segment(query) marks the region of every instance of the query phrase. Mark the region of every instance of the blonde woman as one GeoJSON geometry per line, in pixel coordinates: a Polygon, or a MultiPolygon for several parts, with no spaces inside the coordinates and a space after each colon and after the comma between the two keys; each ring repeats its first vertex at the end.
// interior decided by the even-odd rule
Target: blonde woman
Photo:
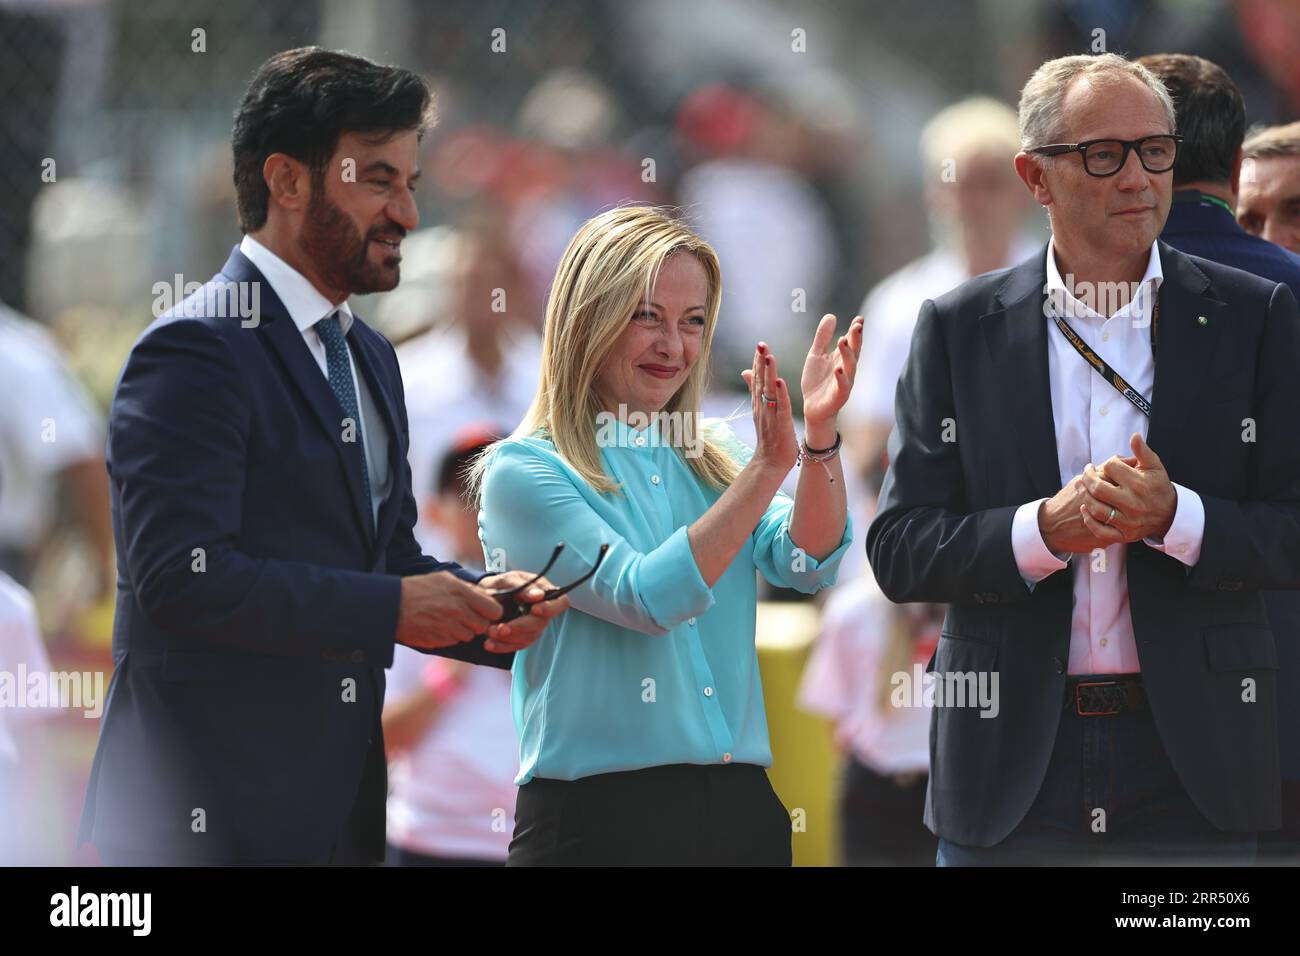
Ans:
{"type": "Polygon", "coordinates": [[[714,250],[683,223],[656,209],[625,206],[597,216],[579,229],[559,264],[548,303],[539,390],[520,428],[481,457],[475,472],[481,488],[480,534],[489,566],[519,569],[545,565],[559,543],[565,545],[547,577],[562,584],[596,571],[569,595],[573,609],[514,660],[512,704],[521,747],[520,788],[509,864],[789,865],[791,818],[766,779],[771,757],[754,640],[757,568],[771,583],[811,593],[834,582],[838,563],[850,542],[835,417],[850,393],[861,342],[861,319],[830,349],[836,319],[827,315],[819,325],[802,374],[806,444],[796,437],[788,388],[767,345],[757,343],[751,368],[740,373],[751,390],[757,447],[749,450],[720,422],[707,426],[697,417],[721,293],[720,267],[714,250]],[[801,455],[803,465],[793,500],[777,489],[801,455]]]}

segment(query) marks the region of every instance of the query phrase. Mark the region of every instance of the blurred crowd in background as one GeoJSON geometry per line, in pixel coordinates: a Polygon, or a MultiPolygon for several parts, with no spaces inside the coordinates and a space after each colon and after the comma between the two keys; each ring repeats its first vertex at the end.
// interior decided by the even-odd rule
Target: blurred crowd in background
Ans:
{"type": "MultiPolygon", "coordinates": [[[[229,149],[231,114],[253,69],[274,51],[315,42],[421,71],[436,91],[439,122],[422,144],[421,228],[404,242],[401,285],[351,306],[398,345],[408,402],[414,488],[423,490],[420,536],[429,553],[481,565],[471,513],[461,506],[456,466],[490,437],[513,430],[537,387],[542,308],[559,254],[584,219],[621,202],[673,205],[715,245],[723,264],[724,290],[706,414],[748,409],[741,373],[761,338],[794,376],[823,313],[868,318],[861,370],[842,428],[852,463],[851,508],[861,540],[881,477],[896,384],[920,304],[974,275],[1024,260],[1046,242],[1046,221],[1011,168],[1019,143],[1014,110],[1020,86],[1041,61],[1071,52],[1196,53],[1224,67],[1243,92],[1251,124],[1285,123],[1300,115],[1300,4],[1289,0],[819,0],[657,0],[653,3],[575,0],[525,4],[486,0],[229,0],[220,4],[138,0],[0,0],[0,396],[0,582],[0,669],[109,671],[114,572],[103,463],[103,416],[128,349],[176,283],[207,281],[239,239],[229,149]]],[[[928,712],[890,706],[888,675],[925,663],[937,638],[942,607],[892,607],[878,592],[858,546],[818,618],[797,705],[830,720],[846,774],[868,774],[877,786],[840,862],[933,862],[933,846],[919,819],[927,769],[928,712]]],[[[514,745],[504,676],[398,651],[385,723],[394,775],[389,835],[398,851],[501,861],[511,824],[464,838],[457,816],[511,804],[514,745]]],[[[51,863],[88,861],[71,843],[98,724],[75,709],[0,712],[0,810],[39,808],[39,822],[0,854],[51,863]]]]}

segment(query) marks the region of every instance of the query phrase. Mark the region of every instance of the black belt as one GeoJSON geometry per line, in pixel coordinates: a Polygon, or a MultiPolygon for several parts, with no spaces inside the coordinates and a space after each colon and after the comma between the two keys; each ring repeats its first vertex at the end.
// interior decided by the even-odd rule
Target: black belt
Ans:
{"type": "Polygon", "coordinates": [[[1148,709],[1147,696],[1140,675],[1099,675],[1070,677],[1066,680],[1063,708],[1074,711],[1078,716],[1099,716],[1143,712],[1148,709]]]}

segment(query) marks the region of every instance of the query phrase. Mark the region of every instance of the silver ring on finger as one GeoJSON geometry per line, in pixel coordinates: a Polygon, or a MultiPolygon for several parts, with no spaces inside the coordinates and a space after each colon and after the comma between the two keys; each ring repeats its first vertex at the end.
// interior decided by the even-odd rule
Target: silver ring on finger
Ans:
{"type": "Polygon", "coordinates": [[[777,408],[777,398],[771,397],[764,393],[761,396],[763,403],[769,408],[777,408]]]}
{"type": "Polygon", "coordinates": [[[1118,511],[1113,505],[1107,518],[1102,524],[1109,525],[1118,511]]]}

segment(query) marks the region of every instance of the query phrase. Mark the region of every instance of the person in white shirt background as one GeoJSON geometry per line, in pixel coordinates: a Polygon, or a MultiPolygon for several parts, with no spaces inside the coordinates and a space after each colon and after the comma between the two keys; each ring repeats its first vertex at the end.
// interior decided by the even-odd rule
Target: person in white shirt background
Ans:
{"type": "Polygon", "coordinates": [[[1038,251],[1045,236],[1034,232],[1029,214],[1033,206],[1017,176],[1012,161],[1020,147],[1016,113],[1006,104],[988,97],[971,97],[944,108],[925,125],[919,142],[925,173],[924,192],[934,248],[884,279],[868,294],[860,310],[866,321],[861,380],[844,412],[848,425],[844,441],[861,471],[870,471],[878,463],[894,421],[895,388],[908,354],[913,329],[922,303],[946,292],[974,276],[1018,263],[1038,251]]]}
{"type": "MultiPolygon", "coordinates": [[[[775,355],[803,356],[830,294],[841,251],[836,247],[831,211],[799,167],[806,152],[828,154],[834,145],[827,140],[810,147],[809,133],[771,91],[716,85],[701,88],[685,99],[678,112],[677,129],[699,161],[684,172],[677,187],[677,201],[700,233],[715,248],[730,277],[713,341],[711,391],[715,400],[704,407],[705,415],[730,416],[739,407],[747,418],[748,399],[739,372],[750,366],[755,341],[766,341],[775,355]],[[802,310],[794,311],[793,290],[803,290],[802,310]]],[[[737,433],[743,442],[753,436],[737,433]]]]}
{"type": "MultiPolygon", "coordinates": [[[[511,708],[511,672],[427,655],[405,646],[397,646],[388,676],[382,721],[389,764],[386,865],[395,866],[504,866],[514,825],[518,747],[511,708]]],[[[454,547],[457,560],[474,567],[483,562],[475,505],[466,504],[464,470],[488,445],[507,431],[496,426],[470,425],[459,432],[439,464],[431,496],[420,508],[429,521],[454,547]]]]}
{"type": "Polygon", "coordinates": [[[82,384],[70,373],[54,339],[43,326],[0,303],[0,381],[5,389],[6,412],[0,419],[0,569],[28,587],[38,555],[55,522],[61,484],[66,485],[72,509],[87,538],[94,571],[94,593],[83,595],[88,601],[107,597],[112,591],[114,563],[102,429],[102,414],[82,384]]]}
{"type": "MultiPolygon", "coordinates": [[[[451,448],[456,430],[474,422],[493,422],[509,432],[522,418],[536,391],[541,348],[528,286],[512,244],[500,225],[484,217],[467,217],[436,251],[447,290],[448,312],[423,333],[407,340],[398,348],[410,430],[410,462],[413,489],[430,489],[437,477],[438,464],[451,448]]],[[[416,537],[429,554],[449,551],[455,546],[423,512],[416,527],[416,537]]]]}

